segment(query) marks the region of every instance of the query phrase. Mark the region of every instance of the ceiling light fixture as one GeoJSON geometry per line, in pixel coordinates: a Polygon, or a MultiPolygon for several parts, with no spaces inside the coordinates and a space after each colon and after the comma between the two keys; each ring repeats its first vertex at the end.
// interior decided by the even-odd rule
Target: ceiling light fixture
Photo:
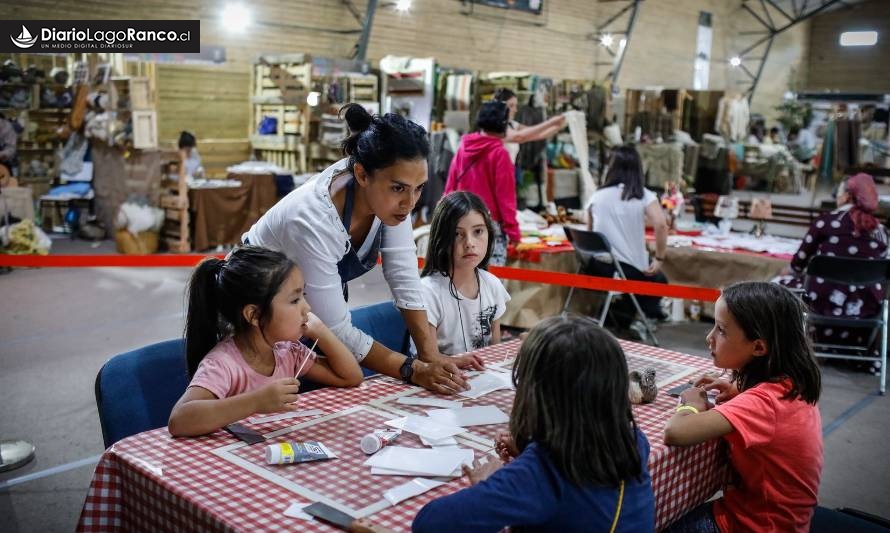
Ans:
{"type": "Polygon", "coordinates": [[[250,12],[246,7],[241,4],[227,4],[222,11],[222,26],[228,31],[238,33],[242,32],[250,25],[252,17],[250,12]]]}
{"type": "Polygon", "coordinates": [[[740,66],[742,61],[740,57],[736,56],[733,56],[729,61],[729,62],[732,67],[736,67],[740,66]]]}
{"type": "Polygon", "coordinates": [[[878,31],[852,31],[840,33],[839,44],[842,46],[873,46],[877,43],[878,35],[878,31]]]}
{"type": "Polygon", "coordinates": [[[610,47],[612,44],[614,39],[613,38],[610,34],[606,34],[602,36],[601,35],[600,41],[603,46],[610,47]]]}

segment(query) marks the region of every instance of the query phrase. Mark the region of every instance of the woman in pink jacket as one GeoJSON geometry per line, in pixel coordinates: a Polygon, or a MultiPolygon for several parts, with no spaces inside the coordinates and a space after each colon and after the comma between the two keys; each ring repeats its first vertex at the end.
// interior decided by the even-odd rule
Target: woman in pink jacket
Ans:
{"type": "Polygon", "coordinates": [[[495,224],[493,251],[489,264],[502,265],[506,263],[507,241],[518,242],[521,236],[516,216],[517,197],[514,165],[502,141],[506,134],[509,110],[503,102],[494,101],[483,104],[477,116],[476,124],[479,131],[463,137],[457,153],[451,163],[445,189],[445,195],[456,190],[473,192],[483,199],[495,224]]]}

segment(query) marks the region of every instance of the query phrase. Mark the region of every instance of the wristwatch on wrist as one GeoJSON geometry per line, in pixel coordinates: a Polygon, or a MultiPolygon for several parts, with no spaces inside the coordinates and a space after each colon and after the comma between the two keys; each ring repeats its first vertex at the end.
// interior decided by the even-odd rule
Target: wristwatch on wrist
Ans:
{"type": "Polygon", "coordinates": [[[415,361],[415,357],[408,356],[405,360],[401,366],[399,370],[399,374],[404,383],[409,384],[414,384],[411,380],[414,372],[413,365],[414,360],[415,361]]]}

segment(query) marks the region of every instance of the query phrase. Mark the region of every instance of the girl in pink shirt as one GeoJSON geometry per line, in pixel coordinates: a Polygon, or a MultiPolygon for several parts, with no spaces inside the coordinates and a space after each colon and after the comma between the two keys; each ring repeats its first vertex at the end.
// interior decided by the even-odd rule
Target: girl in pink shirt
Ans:
{"type": "Polygon", "coordinates": [[[227,260],[207,259],[197,266],[190,281],[186,334],[186,357],[191,383],[170,414],[169,429],[172,436],[195,436],[210,433],[253,414],[297,410],[298,372],[319,383],[346,387],[361,384],[363,375],[354,356],[311,311],[304,294],[305,286],[300,269],[282,253],[256,247],[247,246],[234,250],[227,260]],[[314,353],[298,341],[302,336],[316,341],[327,357],[315,361],[314,353]]]}
{"type": "Polygon", "coordinates": [[[671,526],[668,531],[726,532],[743,531],[808,533],[815,505],[823,462],[823,445],[820,413],[816,405],[821,391],[821,375],[804,327],[804,307],[800,300],[784,287],[764,282],[746,282],[733,285],[724,290],[715,307],[715,326],[706,338],[715,366],[733,371],[730,381],[705,376],[681,395],[681,404],[665,428],[665,443],[672,445],[692,445],[721,436],[728,444],[734,480],[725,487],[722,499],[697,508],[671,526]],[[716,407],[708,402],[706,390],[717,390],[716,407]]]}

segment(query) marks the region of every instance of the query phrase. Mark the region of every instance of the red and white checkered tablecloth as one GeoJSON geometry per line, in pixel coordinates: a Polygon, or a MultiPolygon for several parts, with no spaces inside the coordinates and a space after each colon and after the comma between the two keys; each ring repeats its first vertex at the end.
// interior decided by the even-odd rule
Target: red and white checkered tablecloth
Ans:
{"type": "MultiPolygon", "coordinates": [[[[287,517],[282,512],[294,502],[311,503],[310,499],[285,488],[289,482],[352,508],[364,508],[381,500],[383,492],[411,478],[371,475],[358,444],[361,437],[393,416],[379,411],[400,393],[411,391],[417,396],[431,395],[388,378],[374,378],[353,389],[328,388],[300,395],[301,408],[323,410],[323,414],[310,418],[291,419],[250,426],[265,434],[299,425],[268,442],[319,440],[334,450],[339,458],[329,461],[282,466],[265,466],[262,445],[235,447],[221,454],[221,449],[240,442],[222,430],[201,438],[172,438],[164,427],[123,439],[106,450],[96,468],[78,524],[78,531],[169,530],[271,531],[290,530],[325,531],[333,529],[323,523],[287,517]],[[228,453],[263,470],[262,476],[223,457],[228,453]]],[[[662,441],[664,423],[673,415],[677,400],[661,391],[655,403],[634,407],[635,419],[651,444],[649,464],[656,504],[656,524],[659,529],[710,497],[725,480],[727,460],[717,441],[686,448],[667,447],[662,441]]],[[[371,522],[399,531],[407,531],[420,508],[431,500],[463,488],[464,480],[456,479],[429,492],[369,515],[371,522]]],[[[660,360],[673,369],[685,367],[698,374],[714,367],[705,359],[629,342],[621,342],[626,352],[660,360]]],[[[512,341],[478,351],[487,364],[497,366],[516,355],[520,342],[512,341]]],[[[508,413],[512,404],[513,391],[503,390],[463,403],[468,406],[493,404],[508,413]]],[[[472,435],[491,439],[502,426],[470,427],[472,435]]],[[[404,433],[397,442],[403,446],[420,447],[418,438],[404,433]]],[[[392,403],[393,409],[421,413],[423,408],[392,403]]],[[[473,442],[478,457],[485,447],[473,442]]],[[[665,385],[665,389],[683,382],[685,378],[665,385]]]]}

